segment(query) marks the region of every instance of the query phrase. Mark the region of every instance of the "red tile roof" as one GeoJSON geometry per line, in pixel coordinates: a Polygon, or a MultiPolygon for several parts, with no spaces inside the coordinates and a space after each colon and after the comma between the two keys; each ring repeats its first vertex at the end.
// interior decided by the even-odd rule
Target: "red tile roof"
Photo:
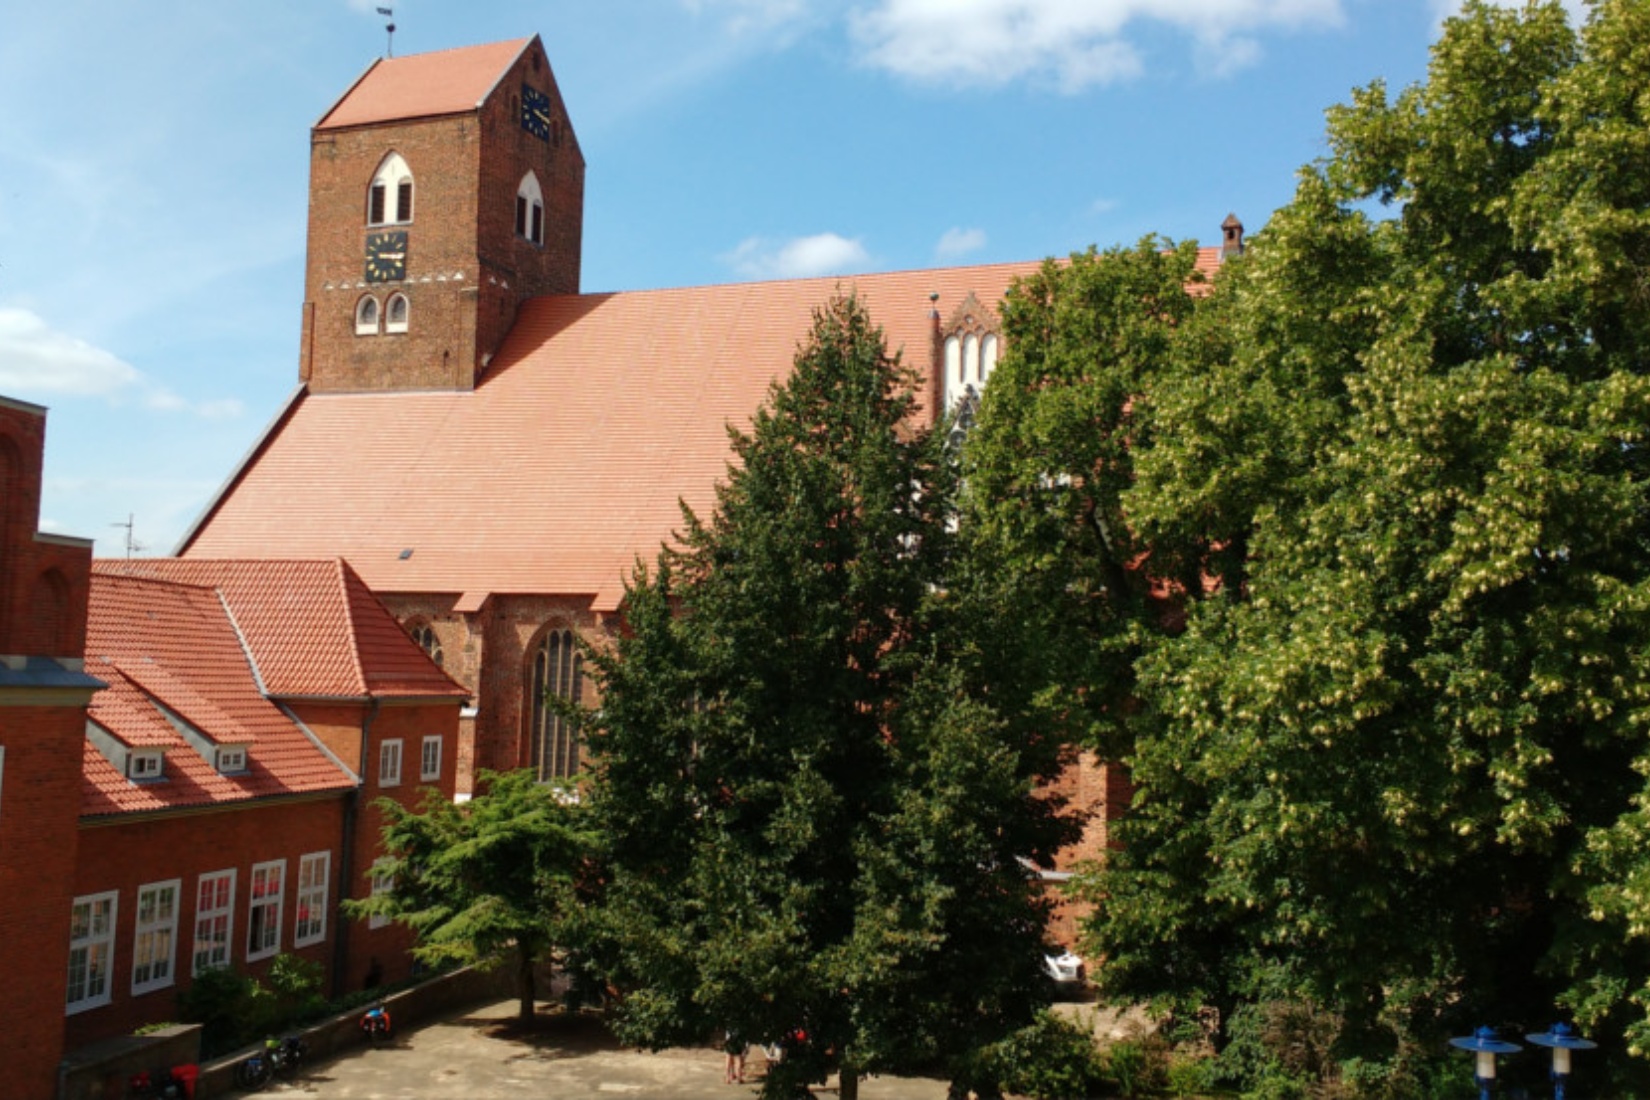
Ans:
{"type": "Polygon", "coordinates": [[[142,576],[213,588],[221,593],[235,626],[245,640],[266,693],[276,698],[465,697],[469,692],[441,671],[406,633],[353,569],[337,558],[307,561],[142,559],[98,561],[93,567],[98,574],[142,576]]]}
{"type": "MultiPolygon", "coordinates": [[[[661,543],[681,526],[680,501],[707,517],[731,456],[726,425],[747,427],[773,382],[787,373],[815,309],[837,291],[854,290],[905,362],[927,373],[932,355],[932,308],[947,316],[971,292],[986,304],[1000,301],[1013,280],[1039,268],[1025,263],[637,292],[543,297],[529,302],[475,391],[301,395],[185,541],[179,553],[193,557],[345,557],[375,591],[450,593],[475,602],[486,593],[589,595],[598,611],[616,608],[624,577],[639,557],[651,564],[661,543]]],[[[1218,265],[1218,248],[1200,251],[1199,269],[1218,265]]]]}
{"type": "Polygon", "coordinates": [[[391,121],[455,114],[476,109],[523,51],[536,39],[527,38],[376,61],[314,127],[323,130],[391,121]]]}
{"type": "Polygon", "coordinates": [[[202,587],[94,572],[91,587],[86,669],[110,686],[92,697],[89,720],[129,746],[165,748],[165,780],[135,784],[121,775],[88,739],[84,751],[82,816],[91,816],[237,802],[260,797],[348,790],[355,779],[261,691],[231,619],[217,593],[202,587]],[[249,745],[246,773],[225,776],[170,723],[161,707],[180,717],[214,743],[249,745]]]}

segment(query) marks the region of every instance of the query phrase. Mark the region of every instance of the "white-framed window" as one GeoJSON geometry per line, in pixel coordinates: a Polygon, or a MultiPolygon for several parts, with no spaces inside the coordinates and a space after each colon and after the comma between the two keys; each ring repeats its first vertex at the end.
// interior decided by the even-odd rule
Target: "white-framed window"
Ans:
{"type": "Polygon", "coordinates": [[[66,1016],[108,1004],[111,998],[111,973],[118,891],[109,892],[75,898],[72,905],[66,998],[66,1016]]]}
{"type": "Polygon", "coordinates": [[[180,905],[181,879],[145,885],[138,888],[135,916],[132,992],[136,995],[173,985],[176,933],[180,905]]]}
{"type": "Polygon", "coordinates": [[[384,329],[386,333],[405,333],[408,329],[410,307],[408,298],[404,294],[396,293],[388,299],[385,311],[385,322],[384,329]]]}
{"type": "Polygon", "coordinates": [[[195,913],[192,973],[197,975],[207,970],[229,965],[231,958],[231,939],[236,877],[234,868],[200,875],[198,880],[195,913]]]}
{"type": "Polygon", "coordinates": [[[284,859],[254,865],[251,871],[248,922],[247,960],[252,961],[275,954],[279,951],[285,864],[284,859]]]}
{"type": "Polygon", "coordinates": [[[443,739],[440,735],[424,736],[421,746],[421,756],[420,779],[424,782],[432,782],[439,781],[441,774],[442,745],[443,739]]]}
{"type": "MultiPolygon", "coordinates": [[[[393,890],[395,883],[395,876],[380,866],[376,866],[371,870],[370,885],[370,894],[375,897],[393,890]]],[[[391,923],[390,917],[380,914],[372,914],[368,921],[368,928],[374,930],[383,928],[391,923]]]]}
{"type": "Polygon", "coordinates": [[[542,190],[535,174],[529,170],[519,185],[516,199],[515,230],[517,235],[537,245],[542,245],[544,238],[544,207],[542,190]]]}
{"type": "Polygon", "coordinates": [[[160,750],[133,750],[128,758],[128,778],[135,781],[150,781],[162,778],[164,757],[160,750]]]}
{"type": "Polygon", "coordinates": [[[370,185],[368,201],[368,224],[372,226],[407,223],[413,221],[413,177],[406,163],[398,153],[390,153],[381,164],[370,185]]]}
{"type": "Polygon", "coordinates": [[[355,313],[355,334],[360,335],[377,335],[379,331],[379,304],[377,299],[371,295],[365,295],[358,301],[355,313]]]}
{"type": "Polygon", "coordinates": [[[221,746],[216,749],[216,770],[221,774],[230,774],[244,772],[247,768],[247,750],[245,746],[221,746]]]}
{"type": "Polygon", "coordinates": [[[305,854],[300,860],[296,898],[296,919],[293,943],[296,948],[323,941],[326,935],[330,866],[330,851],[305,854]]]}
{"type": "Polygon", "coordinates": [[[402,741],[398,739],[387,739],[381,743],[379,766],[379,786],[384,787],[391,787],[399,785],[401,781],[402,759],[402,741]]]}

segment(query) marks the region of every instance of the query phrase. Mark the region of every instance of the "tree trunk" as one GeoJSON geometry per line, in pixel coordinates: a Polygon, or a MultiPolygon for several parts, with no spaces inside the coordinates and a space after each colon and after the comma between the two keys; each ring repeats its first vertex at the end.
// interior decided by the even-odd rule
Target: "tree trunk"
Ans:
{"type": "Polygon", "coordinates": [[[523,1021],[531,1020],[535,1013],[536,995],[534,973],[534,954],[528,945],[517,943],[517,965],[519,1005],[519,1018],[523,1021]]]}
{"type": "Polygon", "coordinates": [[[856,1067],[845,1061],[841,1066],[839,1072],[839,1100],[858,1100],[858,1088],[860,1077],[856,1067]]]}

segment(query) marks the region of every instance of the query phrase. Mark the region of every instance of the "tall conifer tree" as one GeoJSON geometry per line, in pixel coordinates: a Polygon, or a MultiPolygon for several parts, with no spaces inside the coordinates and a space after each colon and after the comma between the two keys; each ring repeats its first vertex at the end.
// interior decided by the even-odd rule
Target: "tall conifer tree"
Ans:
{"type": "Polygon", "coordinates": [[[848,1096],[862,1071],[958,1071],[967,1052],[1026,1021],[1034,1004],[1045,905],[1019,859],[1048,857],[1069,828],[1033,789],[1057,762],[1051,745],[1021,745],[975,689],[982,683],[945,584],[951,559],[953,474],[939,434],[920,429],[913,374],[891,358],[861,304],[839,297],[820,311],[788,381],[774,388],[748,434],[733,431],[734,463],[707,522],[688,513],[682,543],[633,580],[627,607],[629,631],[611,654],[592,654],[603,696],[588,732],[596,763],[595,807],[609,841],[597,933],[609,972],[625,992],[618,1026],[626,1040],[656,1046],[697,1042],[714,1029],[789,1047],[765,1087],[778,1096],[840,1069],[848,1096]]]}

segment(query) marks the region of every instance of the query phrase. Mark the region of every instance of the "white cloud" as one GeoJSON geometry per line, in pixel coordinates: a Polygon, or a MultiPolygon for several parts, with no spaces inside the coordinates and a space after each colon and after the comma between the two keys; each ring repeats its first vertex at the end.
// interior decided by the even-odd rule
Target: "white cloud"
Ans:
{"type": "Polygon", "coordinates": [[[982,229],[953,227],[949,229],[942,235],[935,248],[935,258],[942,260],[951,260],[977,251],[985,246],[987,239],[986,234],[982,229]]]}
{"type": "Polygon", "coordinates": [[[15,307],[0,307],[0,393],[28,396],[65,395],[73,397],[99,397],[118,402],[134,394],[145,407],[159,411],[186,411],[210,420],[239,417],[244,409],[239,399],[221,399],[192,403],[154,384],[144,374],[105,349],[55,329],[33,311],[15,307]]]}
{"type": "Polygon", "coordinates": [[[850,273],[863,270],[870,265],[870,257],[861,240],[845,238],[835,233],[823,233],[780,242],[758,237],[748,238],[721,258],[741,274],[755,279],[798,278],[850,273]]]}
{"type": "Polygon", "coordinates": [[[1048,82],[1069,93],[1138,76],[1143,70],[1143,59],[1125,34],[1132,24],[1163,23],[1194,38],[1202,68],[1218,75],[1255,62],[1261,51],[1253,35],[1261,30],[1337,25],[1343,16],[1340,0],[877,0],[874,7],[850,15],[851,31],[865,63],[921,82],[951,85],[1000,86],[1022,78],[1048,82]]]}
{"type": "Polygon", "coordinates": [[[777,32],[786,38],[814,19],[805,0],[681,0],[687,10],[695,15],[709,15],[721,18],[727,31],[737,37],[768,36],[777,32]]]}

